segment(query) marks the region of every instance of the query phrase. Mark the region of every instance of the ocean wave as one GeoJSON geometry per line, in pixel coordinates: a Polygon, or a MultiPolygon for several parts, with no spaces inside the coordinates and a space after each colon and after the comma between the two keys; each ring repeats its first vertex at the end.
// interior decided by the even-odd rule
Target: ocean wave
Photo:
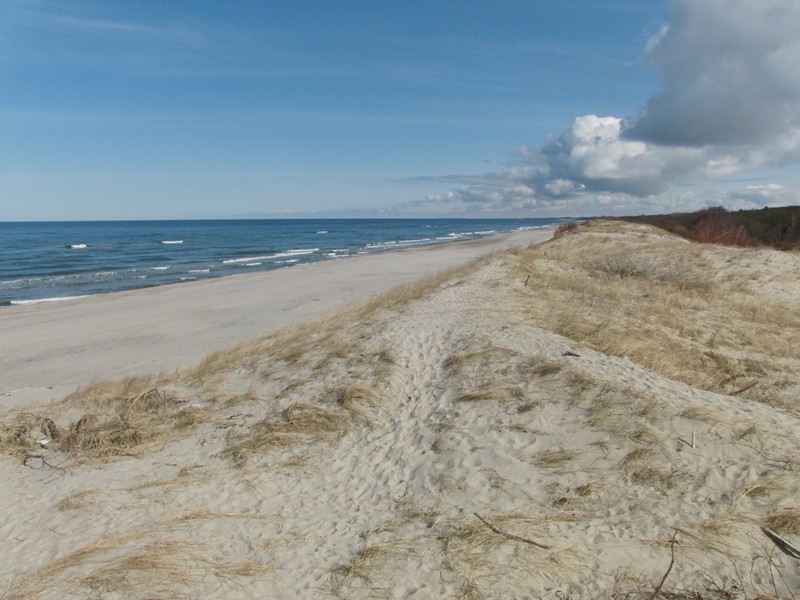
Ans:
{"type": "Polygon", "coordinates": [[[223,260],[223,264],[232,264],[245,263],[255,261],[268,260],[274,257],[276,255],[270,255],[266,256],[257,256],[242,258],[231,259],[223,260]]]}
{"type": "Polygon", "coordinates": [[[316,232],[318,234],[325,234],[330,233],[326,230],[321,230],[316,232]]]}
{"type": "Polygon", "coordinates": [[[55,274],[43,276],[0,281],[0,289],[7,288],[13,288],[37,283],[47,285],[60,282],[66,282],[78,280],[89,280],[102,277],[111,277],[119,275],[117,271],[102,271],[98,272],[92,272],[55,274]]]}
{"type": "Polygon", "coordinates": [[[0,288],[5,287],[21,285],[27,284],[43,280],[43,277],[34,277],[32,278],[21,278],[12,280],[8,280],[0,281],[0,288]]]}
{"type": "Polygon", "coordinates": [[[319,251],[319,248],[311,248],[307,249],[295,249],[287,250],[284,252],[276,254],[272,257],[275,258],[292,257],[296,256],[309,255],[319,251]]]}
{"type": "Polygon", "coordinates": [[[211,269],[193,269],[195,270],[190,270],[187,272],[192,273],[207,273],[211,271],[211,269]]]}
{"type": "Polygon", "coordinates": [[[254,256],[224,260],[222,264],[233,264],[254,262],[288,257],[292,257],[312,254],[319,251],[319,248],[310,248],[306,249],[292,249],[270,255],[258,256],[254,256]]]}
{"type": "Polygon", "coordinates": [[[366,244],[366,248],[372,249],[391,248],[424,244],[433,241],[431,238],[424,238],[420,239],[398,240],[366,244]]]}
{"type": "Polygon", "coordinates": [[[88,247],[88,245],[84,243],[80,243],[76,244],[67,244],[66,247],[72,249],[84,249],[88,247]]]}
{"type": "Polygon", "coordinates": [[[46,298],[23,300],[11,300],[10,303],[12,305],[27,305],[43,303],[56,302],[61,301],[78,299],[88,297],[85,295],[81,295],[77,296],[69,296],[46,298]]]}
{"type": "Polygon", "coordinates": [[[151,270],[154,270],[161,271],[167,270],[171,267],[169,266],[158,266],[154,267],[151,267],[151,270]]]}
{"type": "Polygon", "coordinates": [[[253,262],[251,263],[244,263],[244,265],[242,266],[249,267],[253,267],[260,266],[263,264],[260,262],[253,262]]]}
{"type": "Polygon", "coordinates": [[[159,242],[162,244],[172,245],[181,244],[183,243],[183,240],[166,240],[159,242]]]}

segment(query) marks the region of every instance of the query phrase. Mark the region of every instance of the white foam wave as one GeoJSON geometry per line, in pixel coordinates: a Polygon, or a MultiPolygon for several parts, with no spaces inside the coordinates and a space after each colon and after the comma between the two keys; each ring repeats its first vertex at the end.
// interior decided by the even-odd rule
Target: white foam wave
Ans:
{"type": "Polygon", "coordinates": [[[188,271],[190,273],[206,273],[211,271],[211,269],[197,269],[188,271]]]}
{"type": "Polygon", "coordinates": [[[72,249],[84,249],[88,247],[88,245],[84,243],[80,243],[76,244],[69,244],[65,247],[72,249]]]}
{"type": "Polygon", "coordinates": [[[318,248],[308,249],[293,249],[270,255],[245,257],[241,258],[223,260],[223,264],[232,264],[256,262],[261,261],[288,257],[292,257],[304,255],[309,255],[320,250],[318,248]]]}
{"type": "Polygon", "coordinates": [[[251,267],[260,266],[263,264],[260,262],[254,262],[250,263],[245,263],[244,266],[247,267],[251,267]]]}
{"type": "Polygon", "coordinates": [[[27,279],[20,279],[8,280],[0,281],[0,287],[11,286],[28,283],[36,281],[39,281],[43,278],[31,278],[27,279]]]}
{"type": "Polygon", "coordinates": [[[35,299],[25,300],[14,300],[10,301],[10,305],[30,305],[34,304],[54,302],[78,299],[88,297],[85,295],[81,295],[77,296],[68,296],[48,298],[35,299]]]}
{"type": "Polygon", "coordinates": [[[330,233],[326,230],[321,230],[316,232],[318,234],[325,234],[330,233]]]}
{"type": "Polygon", "coordinates": [[[156,270],[160,271],[167,270],[171,267],[168,266],[155,266],[157,267],[152,267],[152,270],[156,270]]]}
{"type": "Polygon", "coordinates": [[[309,249],[291,249],[281,253],[276,254],[272,257],[274,258],[292,257],[296,256],[309,255],[319,251],[319,248],[313,248],[309,249]]]}
{"type": "Polygon", "coordinates": [[[173,245],[178,244],[182,244],[183,242],[183,240],[163,240],[165,241],[161,241],[161,244],[173,245]]]}
{"type": "Polygon", "coordinates": [[[228,259],[223,261],[223,264],[232,264],[245,263],[255,261],[267,260],[273,257],[275,255],[270,255],[268,256],[259,256],[243,258],[233,259],[228,259]]]}
{"type": "Polygon", "coordinates": [[[367,244],[366,247],[370,249],[392,248],[424,244],[433,241],[431,238],[423,238],[421,239],[399,240],[367,244]]]}

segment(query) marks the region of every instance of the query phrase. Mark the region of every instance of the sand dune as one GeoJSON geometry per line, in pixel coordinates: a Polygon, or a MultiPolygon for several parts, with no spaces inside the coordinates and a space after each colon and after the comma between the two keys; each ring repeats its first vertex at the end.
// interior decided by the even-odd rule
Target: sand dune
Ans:
{"type": "Polygon", "coordinates": [[[798,595],[800,561],[785,556],[759,529],[764,524],[797,545],[800,540],[800,412],[797,404],[800,320],[792,308],[800,288],[800,258],[797,254],[691,245],[646,227],[598,222],[544,244],[495,254],[225,350],[174,374],[89,385],[62,401],[3,414],[2,503],[0,585],[8,598],[329,598],[650,598],[666,574],[660,594],[670,598],[790,598],[798,595]]]}

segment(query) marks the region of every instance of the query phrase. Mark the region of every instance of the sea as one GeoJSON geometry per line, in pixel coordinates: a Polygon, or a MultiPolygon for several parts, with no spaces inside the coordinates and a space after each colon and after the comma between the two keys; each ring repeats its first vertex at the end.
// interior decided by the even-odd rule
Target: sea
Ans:
{"type": "Polygon", "coordinates": [[[294,219],[272,220],[251,220],[94,221],[90,222],[0,222],[0,306],[51,302],[73,298],[295,266],[310,263],[345,259],[358,255],[386,252],[410,247],[443,244],[475,239],[497,233],[552,226],[562,223],[563,219],[294,219]]]}

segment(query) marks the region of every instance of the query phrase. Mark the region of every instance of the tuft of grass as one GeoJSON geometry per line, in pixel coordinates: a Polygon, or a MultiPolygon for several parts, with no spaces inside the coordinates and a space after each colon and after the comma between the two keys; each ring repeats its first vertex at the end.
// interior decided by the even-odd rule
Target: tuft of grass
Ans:
{"type": "Polygon", "coordinates": [[[272,566],[266,563],[255,561],[242,561],[233,563],[226,563],[215,569],[215,575],[220,579],[232,576],[243,577],[257,577],[269,574],[273,571],[272,566]]]}
{"type": "Polygon", "coordinates": [[[354,412],[358,412],[364,407],[374,407],[378,406],[380,402],[380,398],[378,394],[372,390],[358,386],[342,386],[335,389],[333,393],[336,403],[347,411],[354,412]]]}
{"type": "Polygon", "coordinates": [[[599,274],[621,279],[633,278],[640,279],[661,286],[674,286],[680,289],[708,290],[710,284],[707,278],[701,277],[701,273],[693,269],[687,264],[673,264],[667,263],[656,257],[637,256],[626,253],[613,254],[612,253],[582,263],[583,268],[590,273],[599,274]]]}
{"type": "Polygon", "coordinates": [[[36,447],[36,440],[40,432],[43,438],[42,423],[45,418],[39,415],[24,412],[14,414],[12,421],[0,423],[0,452],[9,456],[25,456],[28,451],[36,447]]]}
{"type": "Polygon", "coordinates": [[[407,544],[399,538],[392,538],[385,541],[366,546],[357,553],[349,562],[338,565],[330,569],[329,573],[334,591],[338,591],[355,578],[369,584],[374,570],[382,567],[385,560],[407,549],[407,544]]]}
{"type": "Polygon", "coordinates": [[[796,507],[788,507],[770,515],[765,520],[765,525],[774,531],[780,534],[800,535],[800,508],[796,507]]]}
{"type": "Polygon", "coordinates": [[[680,416],[687,419],[702,421],[710,423],[714,423],[719,420],[719,416],[713,412],[711,410],[699,407],[691,407],[685,409],[679,413],[680,416]]]}
{"type": "Polygon", "coordinates": [[[523,371],[528,374],[539,377],[544,377],[560,373],[564,367],[562,363],[550,360],[542,356],[531,361],[527,365],[523,366],[523,371]]]}
{"type": "MultiPolygon", "coordinates": [[[[574,550],[547,550],[506,537],[491,530],[475,518],[454,523],[452,528],[440,537],[450,566],[460,572],[468,572],[475,581],[479,581],[485,576],[491,579],[513,577],[520,577],[519,581],[541,580],[555,582],[569,580],[579,568],[580,558],[574,550]],[[510,572],[507,565],[498,564],[498,558],[508,549],[513,549],[517,564],[510,572]]],[[[566,513],[554,513],[544,517],[516,514],[487,515],[486,520],[499,530],[510,535],[548,544],[552,541],[548,523],[566,513]]]]}
{"type": "Polygon", "coordinates": [[[16,582],[9,592],[11,596],[17,595],[25,598],[38,596],[44,590],[53,587],[58,579],[63,573],[103,554],[121,547],[133,541],[140,540],[149,536],[150,532],[138,532],[129,534],[111,535],[93,541],[73,551],[59,557],[35,571],[28,576],[16,582]]]}
{"type": "Polygon", "coordinates": [[[461,600],[485,600],[486,596],[475,580],[466,575],[465,580],[460,589],[458,598],[461,600]]]}
{"type": "Polygon", "coordinates": [[[50,414],[17,413],[11,422],[0,424],[0,453],[22,455],[36,447],[38,440],[47,439],[46,449],[88,459],[110,459],[137,454],[166,440],[174,428],[187,429],[210,419],[210,411],[185,404],[184,399],[170,390],[165,379],[158,377],[126,378],[116,382],[95,382],[81,388],[60,401],[45,407],[50,414]],[[77,421],[67,425],[59,425],[67,414],[76,411],[84,415],[77,421]]]}
{"type": "Polygon", "coordinates": [[[631,451],[625,456],[621,462],[622,466],[627,468],[633,465],[649,459],[655,456],[656,452],[652,448],[642,447],[631,451]]]}
{"type": "Polygon", "coordinates": [[[198,566],[196,558],[190,551],[196,551],[200,546],[181,541],[159,540],[148,544],[142,549],[107,562],[105,566],[95,570],[88,575],[80,578],[80,583],[90,589],[102,592],[124,592],[128,594],[134,593],[138,589],[148,588],[155,584],[169,589],[190,587],[197,584],[205,574],[206,569],[198,566]]]}
{"type": "Polygon", "coordinates": [[[594,480],[586,483],[579,486],[574,490],[576,494],[581,497],[585,497],[595,495],[604,490],[607,486],[602,482],[598,480],[594,480]]]}
{"type": "Polygon", "coordinates": [[[499,401],[512,400],[518,400],[524,396],[524,390],[518,386],[502,386],[497,388],[479,391],[460,395],[455,398],[455,402],[469,402],[491,400],[499,401]]]}
{"type": "Polygon", "coordinates": [[[61,499],[55,506],[58,511],[62,512],[70,510],[76,510],[85,508],[91,504],[90,499],[100,493],[98,490],[88,488],[68,495],[61,499]]]}
{"type": "Polygon", "coordinates": [[[573,449],[557,448],[550,448],[537,455],[536,460],[537,464],[551,468],[561,466],[577,457],[578,455],[577,451],[573,449]]]}
{"type": "Polygon", "coordinates": [[[780,495],[784,496],[792,490],[796,484],[796,477],[791,476],[791,473],[767,473],[761,475],[758,481],[744,486],[735,494],[734,503],[744,499],[767,499],[771,497],[780,495]]]}
{"type": "Polygon", "coordinates": [[[201,510],[195,510],[185,513],[175,520],[180,521],[209,520],[227,518],[256,519],[264,519],[268,517],[262,515],[246,513],[232,513],[216,512],[201,510]]]}
{"type": "Polygon", "coordinates": [[[237,467],[242,467],[252,455],[272,449],[291,446],[310,441],[331,443],[341,438],[348,429],[352,420],[351,416],[322,406],[306,403],[295,403],[283,410],[278,418],[267,418],[257,422],[243,435],[230,435],[226,442],[226,446],[221,455],[226,458],[231,458],[237,467]]]}

